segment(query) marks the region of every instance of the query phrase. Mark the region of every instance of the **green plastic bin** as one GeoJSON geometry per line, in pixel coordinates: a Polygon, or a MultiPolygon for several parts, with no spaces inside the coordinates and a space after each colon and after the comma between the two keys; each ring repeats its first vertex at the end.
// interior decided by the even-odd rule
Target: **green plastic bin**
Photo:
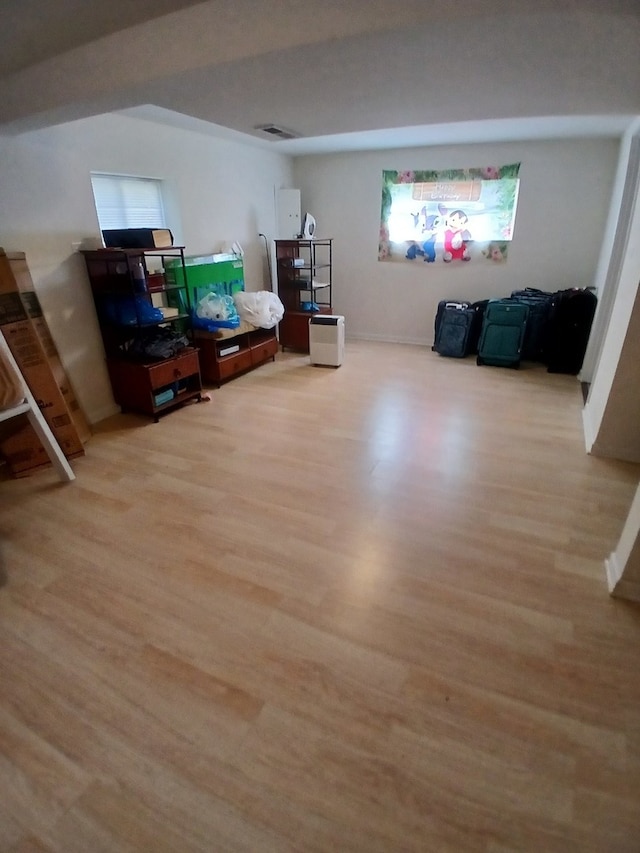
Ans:
{"type": "MultiPolygon", "coordinates": [[[[207,256],[185,256],[186,285],[190,304],[194,305],[204,296],[211,292],[221,295],[232,295],[237,292],[244,290],[244,283],[243,262],[241,258],[217,260],[212,254],[207,256]]],[[[179,258],[165,260],[165,280],[167,285],[184,285],[182,264],[179,258]]]]}

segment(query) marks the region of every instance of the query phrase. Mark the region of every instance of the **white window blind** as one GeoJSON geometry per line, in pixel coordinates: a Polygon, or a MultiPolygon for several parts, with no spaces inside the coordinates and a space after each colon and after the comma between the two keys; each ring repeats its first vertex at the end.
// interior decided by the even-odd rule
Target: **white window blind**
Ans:
{"type": "Polygon", "coordinates": [[[155,179],[105,174],[92,173],[91,179],[97,214],[101,230],[125,228],[159,228],[166,227],[162,196],[162,181],[155,179]]]}

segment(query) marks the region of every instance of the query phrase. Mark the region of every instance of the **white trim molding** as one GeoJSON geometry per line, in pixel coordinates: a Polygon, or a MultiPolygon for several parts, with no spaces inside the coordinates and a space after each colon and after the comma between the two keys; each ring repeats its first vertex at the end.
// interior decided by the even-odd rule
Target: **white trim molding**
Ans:
{"type": "Polygon", "coordinates": [[[605,560],[605,568],[609,592],[611,596],[637,602],[640,602],[640,582],[624,578],[622,569],[619,563],[616,553],[613,551],[609,558],[605,560]]]}
{"type": "Polygon", "coordinates": [[[616,548],[605,562],[605,567],[609,592],[614,596],[640,602],[640,486],[638,486],[616,548]]]}

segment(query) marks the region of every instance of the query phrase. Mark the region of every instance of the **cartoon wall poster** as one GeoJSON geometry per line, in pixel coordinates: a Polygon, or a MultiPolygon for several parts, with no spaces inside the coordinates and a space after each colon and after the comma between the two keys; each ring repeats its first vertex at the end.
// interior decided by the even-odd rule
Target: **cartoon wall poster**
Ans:
{"type": "Polygon", "coordinates": [[[479,260],[497,263],[505,262],[513,235],[519,187],[519,163],[505,166],[442,171],[383,171],[381,217],[378,253],[379,261],[390,261],[456,264],[479,260]]]}

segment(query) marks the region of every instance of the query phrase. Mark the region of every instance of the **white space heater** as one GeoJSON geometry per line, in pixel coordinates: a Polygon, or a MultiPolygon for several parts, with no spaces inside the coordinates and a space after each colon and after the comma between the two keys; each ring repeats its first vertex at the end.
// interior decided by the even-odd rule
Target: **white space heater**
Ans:
{"type": "Polygon", "coordinates": [[[338,315],[323,315],[319,314],[312,316],[309,320],[309,337],[310,359],[312,364],[332,366],[340,366],[344,358],[344,349],[345,335],[344,316],[338,315]]]}

